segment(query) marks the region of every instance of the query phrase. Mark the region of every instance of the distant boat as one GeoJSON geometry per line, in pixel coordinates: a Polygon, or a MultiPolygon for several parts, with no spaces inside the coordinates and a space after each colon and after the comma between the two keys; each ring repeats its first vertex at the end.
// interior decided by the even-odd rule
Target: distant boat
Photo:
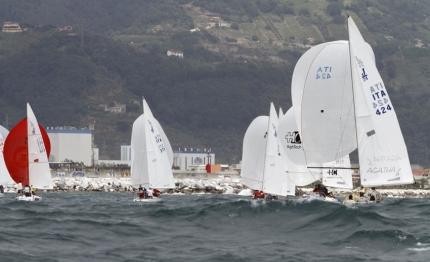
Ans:
{"type": "Polygon", "coordinates": [[[289,178],[286,172],[281,151],[277,137],[278,135],[278,118],[273,103],[270,104],[270,116],[260,116],[254,119],[248,128],[244,137],[242,159],[242,167],[241,174],[243,183],[251,189],[261,191],[265,193],[282,196],[295,195],[295,185],[289,178]]]}
{"type": "MultiPolygon", "coordinates": [[[[152,188],[163,189],[175,188],[172,170],[173,158],[173,151],[169,142],[160,124],[153,116],[149,107],[144,98],[143,103],[144,113],[135,120],[132,130],[131,145],[131,186],[143,186],[148,189],[152,188]]],[[[151,202],[161,201],[161,197],[154,197],[150,199],[135,198],[134,201],[151,202]]]]}
{"type": "MultiPolygon", "coordinates": [[[[15,183],[11,177],[5,163],[3,154],[4,144],[4,143],[9,132],[7,129],[2,126],[0,126],[0,155],[1,153],[0,160],[0,185],[14,185],[15,183]]],[[[0,193],[0,197],[4,197],[4,193],[0,193]]]]}
{"type": "MultiPolygon", "coordinates": [[[[38,124],[37,120],[29,104],[27,102],[27,117],[20,121],[9,133],[5,142],[4,149],[4,157],[5,163],[13,180],[17,183],[21,182],[24,187],[27,185],[40,189],[53,189],[52,181],[50,171],[48,160],[51,147],[49,138],[46,132],[42,126],[38,124]]],[[[33,196],[19,196],[15,199],[26,201],[39,201],[43,199],[39,196],[31,195],[33,196]]]]}

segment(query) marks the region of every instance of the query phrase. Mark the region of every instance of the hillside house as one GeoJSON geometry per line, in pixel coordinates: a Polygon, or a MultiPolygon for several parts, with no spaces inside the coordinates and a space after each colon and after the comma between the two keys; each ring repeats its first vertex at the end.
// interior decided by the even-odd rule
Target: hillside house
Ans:
{"type": "Polygon", "coordinates": [[[209,28],[214,27],[218,25],[220,27],[230,27],[230,24],[222,21],[222,19],[218,17],[211,17],[209,20],[209,21],[206,28],[209,28]]]}
{"type": "Polygon", "coordinates": [[[1,32],[10,33],[22,32],[22,30],[19,23],[15,22],[4,22],[3,28],[1,32]]]}
{"type": "Polygon", "coordinates": [[[176,56],[182,58],[183,58],[183,51],[181,50],[168,50],[167,52],[167,56],[173,56],[171,55],[176,56]]]}
{"type": "Polygon", "coordinates": [[[72,31],[72,29],[73,31],[72,26],[66,26],[62,28],[57,28],[57,31],[61,31],[59,32],[64,31],[72,31]]]}
{"type": "Polygon", "coordinates": [[[124,104],[120,104],[114,101],[115,105],[110,107],[106,104],[104,106],[104,110],[109,112],[112,113],[126,113],[126,105],[124,104]]]}

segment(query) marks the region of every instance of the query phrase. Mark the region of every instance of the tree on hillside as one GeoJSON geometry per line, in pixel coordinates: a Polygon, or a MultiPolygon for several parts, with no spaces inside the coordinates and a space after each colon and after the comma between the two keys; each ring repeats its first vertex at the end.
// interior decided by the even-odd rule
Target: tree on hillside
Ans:
{"type": "Polygon", "coordinates": [[[394,78],[396,75],[396,68],[395,63],[391,60],[390,60],[386,62],[387,74],[389,78],[394,78]]]}

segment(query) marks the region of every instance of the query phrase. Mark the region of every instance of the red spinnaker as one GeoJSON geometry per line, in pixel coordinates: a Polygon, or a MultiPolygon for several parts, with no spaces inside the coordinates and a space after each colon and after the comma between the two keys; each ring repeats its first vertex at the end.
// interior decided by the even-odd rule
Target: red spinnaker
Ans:
{"type": "MultiPolygon", "coordinates": [[[[27,126],[27,118],[24,118],[10,131],[5,142],[4,149],[4,158],[6,166],[13,180],[17,183],[21,182],[24,186],[29,185],[29,165],[28,161],[27,126]]],[[[49,159],[51,147],[49,138],[44,128],[39,124],[40,129],[45,146],[48,157],[49,159]]]]}

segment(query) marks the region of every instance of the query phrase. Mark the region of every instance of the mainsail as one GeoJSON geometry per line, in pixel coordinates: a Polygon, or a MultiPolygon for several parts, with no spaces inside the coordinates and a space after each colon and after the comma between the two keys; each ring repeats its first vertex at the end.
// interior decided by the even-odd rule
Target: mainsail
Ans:
{"type": "Polygon", "coordinates": [[[414,183],[414,179],[412,173],[406,146],[402,134],[393,105],[372,57],[368,50],[367,45],[351,17],[348,17],[348,26],[350,49],[350,55],[351,71],[353,82],[359,159],[360,168],[361,184],[365,186],[397,185],[414,183]]]}
{"type": "Polygon", "coordinates": [[[144,113],[136,119],[133,125],[131,143],[131,150],[132,160],[131,169],[131,181],[132,185],[140,185],[151,188],[175,188],[173,174],[171,168],[172,161],[169,156],[168,152],[172,150],[168,141],[158,122],[153,116],[151,111],[145,100],[143,100],[144,113]]]}
{"type": "Polygon", "coordinates": [[[326,186],[338,188],[352,189],[353,185],[350,160],[349,155],[347,155],[342,158],[335,161],[323,164],[321,169],[322,173],[322,184],[326,186]]]}

